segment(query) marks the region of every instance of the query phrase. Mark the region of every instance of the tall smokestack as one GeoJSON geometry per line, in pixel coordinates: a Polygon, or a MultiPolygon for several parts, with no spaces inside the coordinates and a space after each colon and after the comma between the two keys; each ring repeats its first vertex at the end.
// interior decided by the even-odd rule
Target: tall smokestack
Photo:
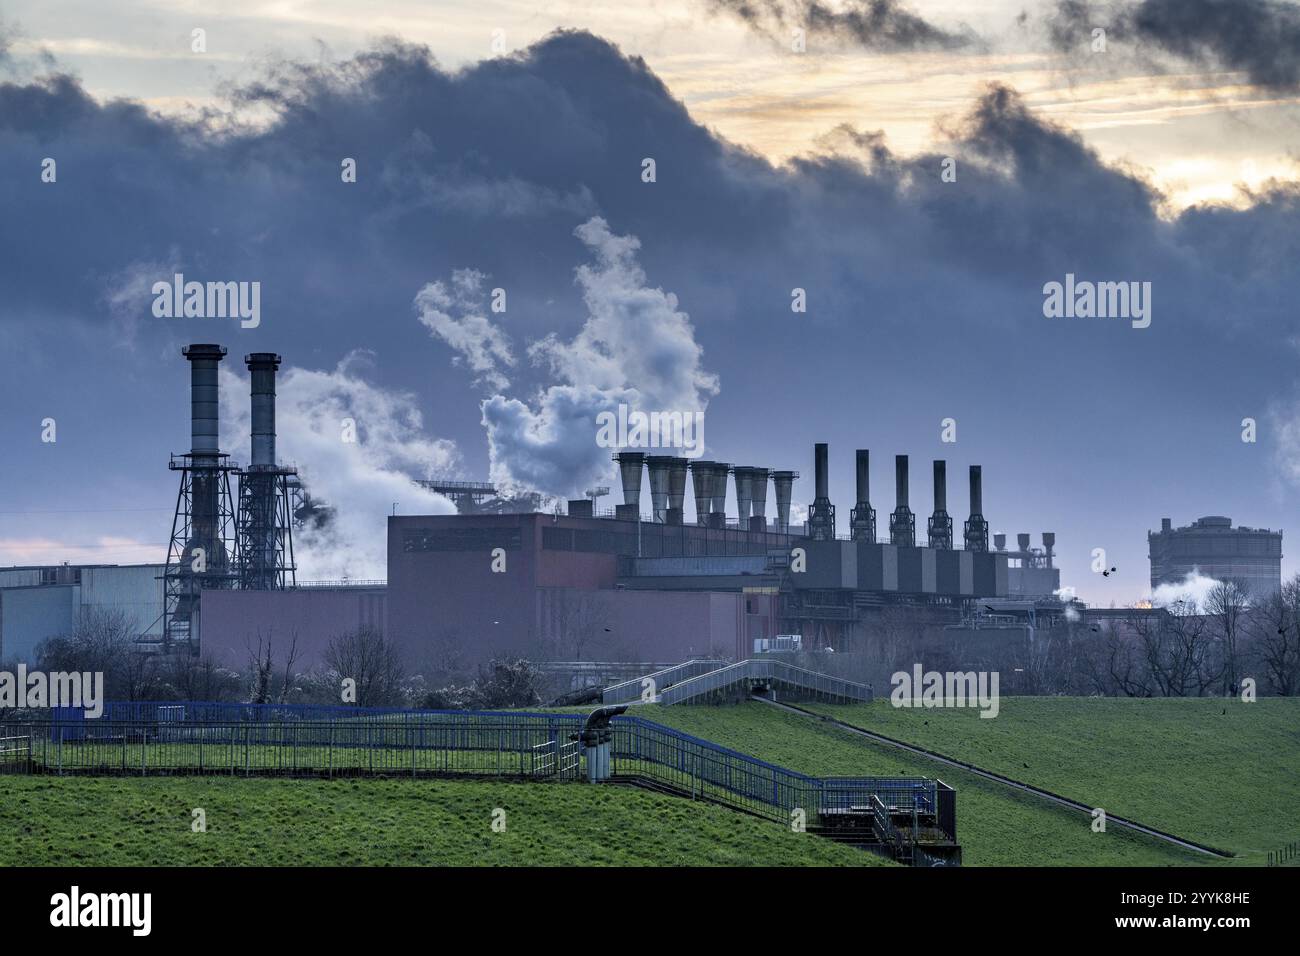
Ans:
{"type": "Polygon", "coordinates": [[[738,527],[743,530],[748,528],[752,500],[753,468],[746,466],[736,466],[733,470],[737,505],[738,527]]]}
{"type": "Polygon", "coordinates": [[[982,467],[978,465],[970,465],[970,500],[971,514],[965,525],[964,539],[966,551],[988,552],[988,527],[982,513],[982,467]]]}
{"type": "Polygon", "coordinates": [[[869,449],[857,449],[856,454],[856,503],[851,512],[850,528],[853,540],[874,543],[876,535],[876,519],[875,510],[870,506],[869,449]]]}
{"type": "Polygon", "coordinates": [[[904,455],[896,455],[896,507],[890,518],[890,544],[909,547],[915,546],[915,520],[909,506],[908,479],[908,457],[904,455]]]}
{"type": "Polygon", "coordinates": [[[947,550],[952,548],[952,520],[946,510],[946,462],[942,460],[933,460],[934,511],[929,520],[928,533],[928,540],[930,548],[947,550]]]}
{"type": "Polygon", "coordinates": [[[619,466],[623,495],[623,506],[635,505],[639,508],[641,491],[642,471],[644,467],[646,456],[643,452],[630,452],[624,451],[613,456],[619,466]]]}
{"type": "Polygon", "coordinates": [[[1042,538],[1045,555],[1045,563],[1048,568],[1053,567],[1053,552],[1055,541],[1055,534],[1050,532],[1042,532],[1042,538]]]}
{"type": "Polygon", "coordinates": [[[828,443],[815,443],[815,498],[809,511],[808,536],[817,540],[833,540],[835,532],[835,522],[834,507],[829,500],[828,443]]]}
{"type": "Polygon", "coordinates": [[[788,534],[790,522],[790,508],[792,496],[792,483],[798,476],[798,472],[778,470],[771,473],[774,486],[775,504],[777,511],[777,531],[782,534],[788,534]]]}
{"type": "Polygon", "coordinates": [[[815,443],[815,499],[828,499],[828,443],[815,443]]]}
{"type": "Polygon", "coordinates": [[[182,353],[191,364],[191,430],[192,434],[191,455],[198,457],[216,457],[219,452],[218,410],[219,401],[218,366],[227,353],[227,349],[217,344],[193,344],[182,349],[182,353]]]}
{"type": "Polygon", "coordinates": [[[690,470],[692,478],[697,523],[702,526],[706,526],[709,522],[708,516],[712,510],[712,485],[716,463],[712,461],[696,460],[690,463],[690,470]]]}
{"type": "Polygon", "coordinates": [[[245,356],[245,362],[250,372],[251,434],[251,465],[275,466],[276,461],[276,373],[282,358],[274,353],[252,353],[245,356]]]}
{"type": "Polygon", "coordinates": [[[657,523],[665,523],[667,519],[667,514],[670,485],[669,471],[671,464],[674,459],[670,456],[648,456],[646,462],[649,476],[653,521],[657,523]]]}
{"type": "Polygon", "coordinates": [[[668,524],[679,525],[684,524],[684,500],[686,489],[688,470],[688,460],[683,457],[669,457],[669,481],[668,506],[665,519],[668,524]]]}

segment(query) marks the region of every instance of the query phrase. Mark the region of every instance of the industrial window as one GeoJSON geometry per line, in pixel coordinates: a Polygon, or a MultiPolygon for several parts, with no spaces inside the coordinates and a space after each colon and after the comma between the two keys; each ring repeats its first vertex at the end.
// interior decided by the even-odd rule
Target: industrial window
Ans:
{"type": "Polygon", "coordinates": [[[521,549],[521,530],[517,527],[505,527],[497,528],[484,527],[480,528],[407,529],[403,533],[403,551],[408,552],[445,552],[488,551],[497,548],[513,551],[521,549]]]}
{"type": "Polygon", "coordinates": [[[621,534],[613,531],[582,529],[558,528],[543,528],[542,547],[547,550],[575,551],[580,552],[633,555],[636,553],[636,539],[634,535],[621,534]]]}

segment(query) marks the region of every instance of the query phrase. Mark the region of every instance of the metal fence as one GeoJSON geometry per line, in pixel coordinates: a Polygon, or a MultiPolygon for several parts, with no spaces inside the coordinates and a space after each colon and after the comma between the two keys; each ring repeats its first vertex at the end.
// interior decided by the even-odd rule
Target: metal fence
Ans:
{"type": "MultiPolygon", "coordinates": [[[[585,715],[523,712],[443,711],[392,713],[354,713],[325,720],[290,717],[229,720],[194,719],[224,705],[186,704],[183,716],[172,703],[148,719],[60,719],[0,725],[0,755],[11,752],[25,772],[64,774],[150,774],[468,776],[512,778],[577,779],[585,774],[586,757],[578,742],[585,715]]],[[[934,815],[937,805],[937,781],[905,777],[817,778],[783,768],[637,716],[614,717],[610,759],[612,779],[649,784],[788,824],[795,810],[803,810],[810,827],[834,811],[868,811],[874,798],[893,812],[934,815]]],[[[144,705],[129,705],[125,711],[139,713],[144,705]]]]}

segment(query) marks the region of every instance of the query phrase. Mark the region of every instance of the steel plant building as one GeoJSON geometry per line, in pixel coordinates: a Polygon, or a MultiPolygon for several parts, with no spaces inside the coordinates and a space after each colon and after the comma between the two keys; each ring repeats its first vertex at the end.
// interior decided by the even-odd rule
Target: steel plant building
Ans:
{"type": "Polygon", "coordinates": [[[1241,526],[1234,528],[1229,517],[1205,516],[1185,527],[1173,528],[1171,518],[1163,518],[1160,532],[1148,532],[1152,589],[1161,584],[1181,582],[1192,571],[1217,580],[1235,579],[1243,582],[1252,597],[1261,597],[1281,590],[1282,531],[1241,526]]]}
{"type": "Polygon", "coordinates": [[[590,501],[570,501],[568,514],[397,516],[388,518],[387,628],[412,657],[439,641],[463,645],[475,658],[510,652],[538,659],[672,660],[715,653],[739,659],[750,656],[756,640],[797,632],[807,648],[848,649],[883,605],[898,603],[932,605],[957,616],[977,600],[1008,595],[1007,555],[988,550],[987,524],[980,513],[981,473],[978,465],[971,468],[971,518],[964,523],[964,549],[953,549],[952,520],[946,512],[946,465],[935,461],[935,511],[928,521],[927,544],[918,544],[908,500],[906,455],[896,457],[896,502],[887,539],[877,540],[869,492],[867,452],[858,452],[858,496],[847,537],[835,536],[834,507],[828,500],[828,451],[823,443],[816,447],[816,494],[805,529],[788,527],[789,485],[777,484],[777,521],[769,524],[765,512],[767,470],[694,461],[696,522],[682,521],[687,461],[625,452],[618,455],[625,503],[610,518],[592,515],[590,501]],[[652,515],[639,515],[642,465],[649,467],[652,515]],[[736,476],[737,517],[726,515],[728,475],[736,476]]]}

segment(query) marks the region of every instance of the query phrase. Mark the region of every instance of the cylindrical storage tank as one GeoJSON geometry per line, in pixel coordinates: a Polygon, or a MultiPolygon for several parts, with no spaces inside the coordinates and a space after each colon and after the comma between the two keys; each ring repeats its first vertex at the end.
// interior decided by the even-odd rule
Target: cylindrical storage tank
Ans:
{"type": "Polygon", "coordinates": [[[995,549],[998,551],[1004,551],[1006,547],[1006,533],[997,533],[993,535],[995,549]]]}
{"type": "Polygon", "coordinates": [[[1030,550],[1031,536],[1027,533],[1019,533],[1017,536],[1018,551],[1023,552],[1027,552],[1030,550]]]}

